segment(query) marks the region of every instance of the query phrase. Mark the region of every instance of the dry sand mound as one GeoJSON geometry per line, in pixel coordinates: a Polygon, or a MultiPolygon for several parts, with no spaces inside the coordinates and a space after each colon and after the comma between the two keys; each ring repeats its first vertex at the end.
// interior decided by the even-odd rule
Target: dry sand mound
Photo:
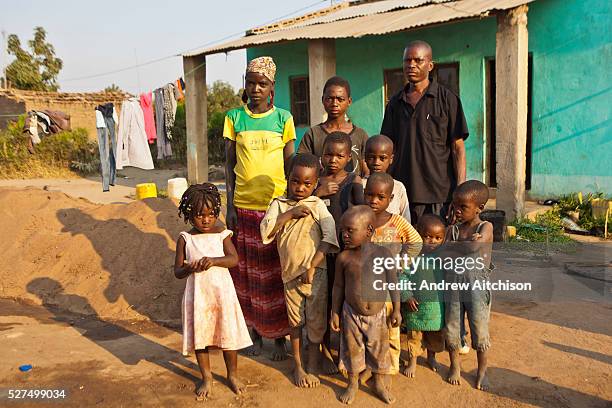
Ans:
{"type": "Polygon", "coordinates": [[[0,297],[27,299],[39,304],[44,302],[78,313],[95,314],[108,319],[150,319],[158,321],[178,321],[184,281],[177,280],[173,274],[175,240],[186,225],[178,218],[176,205],[169,199],[149,199],[128,204],[97,205],[83,199],[75,199],[61,193],[30,189],[0,189],[0,297]]]}

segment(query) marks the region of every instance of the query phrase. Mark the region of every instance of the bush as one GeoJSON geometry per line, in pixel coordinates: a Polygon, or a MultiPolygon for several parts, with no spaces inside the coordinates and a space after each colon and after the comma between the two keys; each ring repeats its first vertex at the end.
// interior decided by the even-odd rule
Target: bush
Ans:
{"type": "Polygon", "coordinates": [[[21,116],[18,121],[10,124],[7,130],[0,132],[0,178],[32,178],[71,177],[98,172],[100,163],[97,144],[89,140],[86,129],[78,128],[74,130],[43,137],[40,144],[35,145],[36,154],[30,154],[27,149],[29,135],[22,133],[25,117],[21,116]]]}
{"type": "Polygon", "coordinates": [[[510,240],[512,241],[544,242],[555,243],[565,243],[572,242],[572,239],[565,235],[561,220],[559,209],[555,207],[542,214],[536,216],[535,222],[527,218],[522,218],[512,221],[510,225],[515,226],[517,231],[517,237],[510,240]]]}

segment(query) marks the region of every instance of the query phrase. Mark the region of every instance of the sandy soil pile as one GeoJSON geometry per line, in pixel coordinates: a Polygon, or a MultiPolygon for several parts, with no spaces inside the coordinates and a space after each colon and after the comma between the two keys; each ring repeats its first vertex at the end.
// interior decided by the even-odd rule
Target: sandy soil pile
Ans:
{"type": "Polygon", "coordinates": [[[53,304],[76,313],[96,314],[107,319],[148,319],[164,321],[180,319],[180,304],[184,283],[175,278],[172,270],[176,237],[187,226],[178,217],[175,203],[167,199],[149,199],[128,204],[97,205],[83,199],[75,199],[61,193],[30,189],[25,190],[0,189],[0,297],[28,299],[38,304],[53,304]],[[80,296],[88,300],[83,304],[66,299],[79,299],[80,296]],[[64,296],[68,294],[79,295],[74,297],[64,296]]]}

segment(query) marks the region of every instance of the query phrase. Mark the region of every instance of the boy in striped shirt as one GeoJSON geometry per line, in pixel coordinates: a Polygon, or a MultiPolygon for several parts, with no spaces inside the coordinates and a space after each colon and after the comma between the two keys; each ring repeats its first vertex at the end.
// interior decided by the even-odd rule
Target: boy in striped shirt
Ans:
{"type": "MultiPolygon", "coordinates": [[[[386,210],[393,198],[394,180],[388,173],[376,172],[369,176],[364,193],[366,203],[371,207],[375,215],[373,226],[375,230],[371,242],[382,244],[389,249],[394,256],[398,254],[402,255],[406,254],[410,258],[419,256],[422,246],[422,238],[412,225],[405,218],[398,214],[392,214],[386,210]]],[[[390,351],[392,359],[392,374],[398,374],[401,348],[400,339],[400,327],[389,328],[390,351]]],[[[371,374],[365,371],[361,376],[361,382],[365,383],[371,374]]],[[[391,302],[387,302],[387,309],[391,306],[391,302]]]]}

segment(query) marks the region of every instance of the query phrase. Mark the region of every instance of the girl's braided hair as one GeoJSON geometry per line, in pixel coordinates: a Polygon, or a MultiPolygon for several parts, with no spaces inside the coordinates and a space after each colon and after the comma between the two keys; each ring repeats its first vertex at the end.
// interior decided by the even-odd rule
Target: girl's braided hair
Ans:
{"type": "Polygon", "coordinates": [[[209,183],[191,185],[183,194],[178,207],[179,217],[183,217],[186,223],[192,220],[196,215],[201,214],[204,208],[211,208],[216,216],[219,216],[221,209],[221,197],[216,185],[209,183]]]}

